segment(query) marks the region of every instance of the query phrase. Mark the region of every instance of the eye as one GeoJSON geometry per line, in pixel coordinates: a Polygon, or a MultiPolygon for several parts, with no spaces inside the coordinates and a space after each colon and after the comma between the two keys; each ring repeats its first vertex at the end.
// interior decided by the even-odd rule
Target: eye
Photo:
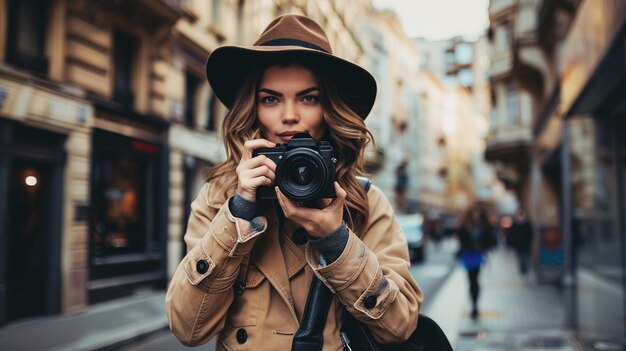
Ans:
{"type": "Polygon", "coordinates": [[[266,97],[261,97],[260,102],[264,104],[268,104],[269,105],[274,104],[278,102],[278,100],[276,97],[272,96],[264,96],[266,97]]]}
{"type": "Polygon", "coordinates": [[[319,102],[319,97],[315,95],[307,95],[303,97],[302,96],[302,101],[306,103],[313,104],[315,104],[319,102]]]}

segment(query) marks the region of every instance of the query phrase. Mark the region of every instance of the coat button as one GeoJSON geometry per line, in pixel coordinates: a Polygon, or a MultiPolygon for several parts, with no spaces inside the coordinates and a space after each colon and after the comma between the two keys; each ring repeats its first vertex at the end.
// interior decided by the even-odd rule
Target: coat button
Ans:
{"type": "Polygon", "coordinates": [[[200,260],[196,262],[196,269],[198,273],[203,274],[205,274],[208,270],[209,266],[207,261],[203,259],[200,260]]]}
{"type": "Polygon", "coordinates": [[[243,344],[247,341],[247,333],[245,329],[241,328],[237,330],[236,337],[238,343],[243,344]]]}
{"type": "Polygon", "coordinates": [[[293,242],[297,245],[302,245],[308,242],[307,231],[302,228],[299,228],[294,231],[293,236],[293,242]]]}
{"type": "Polygon", "coordinates": [[[237,295],[241,295],[244,293],[245,289],[245,283],[240,281],[236,281],[234,284],[234,290],[237,295]]]}
{"type": "Polygon", "coordinates": [[[376,306],[377,302],[377,300],[376,296],[369,296],[364,300],[363,304],[365,308],[370,309],[376,306]]]}

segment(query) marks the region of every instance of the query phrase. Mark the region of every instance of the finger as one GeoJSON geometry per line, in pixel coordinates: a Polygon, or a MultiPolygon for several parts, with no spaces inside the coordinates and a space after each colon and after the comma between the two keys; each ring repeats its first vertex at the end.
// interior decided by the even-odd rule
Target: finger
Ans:
{"type": "Polygon", "coordinates": [[[268,140],[261,138],[260,139],[256,139],[248,140],[244,143],[244,148],[242,154],[242,159],[246,160],[252,158],[252,154],[253,150],[263,147],[274,147],[277,145],[276,144],[268,140]]]}
{"type": "Polygon", "coordinates": [[[250,169],[251,169],[262,166],[266,166],[272,170],[274,173],[276,169],[276,164],[271,159],[264,155],[259,155],[251,159],[244,161],[244,166],[250,169]]]}
{"type": "Polygon", "coordinates": [[[275,178],[275,174],[274,171],[269,168],[268,166],[264,165],[258,167],[244,171],[242,174],[243,177],[248,178],[255,178],[260,176],[264,176],[272,180],[272,182],[275,178]]]}
{"type": "Polygon", "coordinates": [[[258,176],[260,177],[249,178],[242,182],[241,187],[244,190],[251,193],[255,193],[257,188],[261,186],[271,186],[273,182],[273,180],[267,177],[263,176],[258,176]]]}

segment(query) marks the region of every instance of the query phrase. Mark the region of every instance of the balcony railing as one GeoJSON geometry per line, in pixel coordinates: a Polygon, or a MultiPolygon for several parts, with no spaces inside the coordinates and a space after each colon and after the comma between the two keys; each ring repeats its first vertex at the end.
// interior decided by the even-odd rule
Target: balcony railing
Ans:
{"type": "Polygon", "coordinates": [[[504,125],[497,126],[492,129],[487,137],[487,145],[485,153],[486,159],[490,161],[498,160],[510,162],[515,162],[527,156],[529,149],[532,144],[532,129],[530,125],[520,124],[504,125]]]}

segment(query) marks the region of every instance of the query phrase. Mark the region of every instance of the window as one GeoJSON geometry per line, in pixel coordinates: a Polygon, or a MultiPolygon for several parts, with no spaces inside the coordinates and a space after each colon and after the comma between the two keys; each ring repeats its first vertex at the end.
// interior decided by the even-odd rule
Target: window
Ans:
{"type": "Polygon", "coordinates": [[[455,56],[453,51],[446,51],[446,52],[444,55],[444,61],[446,65],[447,66],[451,66],[454,64],[455,56]]]}
{"type": "Polygon", "coordinates": [[[217,98],[213,92],[211,92],[209,96],[208,103],[208,109],[206,128],[207,131],[216,131],[216,121],[217,115],[216,111],[217,107],[217,98]]]}
{"type": "Polygon", "coordinates": [[[518,92],[511,83],[507,88],[507,110],[508,122],[512,124],[519,123],[519,117],[520,119],[519,112],[520,114],[519,97],[518,92]]]}
{"type": "Polygon", "coordinates": [[[195,124],[195,116],[197,91],[198,91],[199,81],[198,77],[194,74],[190,72],[186,72],[185,100],[185,125],[190,128],[194,128],[195,124]]]}
{"type": "Polygon", "coordinates": [[[507,21],[503,23],[503,25],[505,32],[505,42],[507,47],[511,47],[512,46],[514,41],[513,34],[513,24],[511,21],[507,21]]]}
{"type": "Polygon", "coordinates": [[[473,87],[474,73],[470,68],[464,68],[458,72],[457,77],[460,84],[465,87],[473,87]]]}
{"type": "Polygon", "coordinates": [[[133,62],[136,53],[137,39],[124,32],[119,31],[115,31],[114,36],[113,61],[114,67],[114,84],[113,99],[117,102],[125,106],[132,108],[134,101],[134,95],[132,91],[132,84],[133,62]]]}
{"type": "Polygon", "coordinates": [[[473,48],[472,44],[468,43],[460,43],[456,45],[454,53],[455,55],[455,60],[457,64],[462,65],[470,65],[473,61],[473,48]]]}
{"type": "Polygon", "coordinates": [[[25,69],[41,73],[46,74],[48,69],[48,61],[45,56],[46,22],[47,10],[48,4],[46,0],[11,0],[9,3],[9,13],[8,17],[9,23],[7,41],[7,62],[25,69]]]}
{"type": "Polygon", "coordinates": [[[145,179],[145,165],[136,160],[119,158],[112,156],[101,156],[94,160],[96,173],[95,178],[97,182],[95,195],[98,202],[97,220],[93,240],[93,247],[96,254],[103,254],[121,252],[139,252],[143,251],[145,243],[144,233],[146,229],[143,221],[145,204],[143,200],[145,193],[142,179],[145,179]]]}

